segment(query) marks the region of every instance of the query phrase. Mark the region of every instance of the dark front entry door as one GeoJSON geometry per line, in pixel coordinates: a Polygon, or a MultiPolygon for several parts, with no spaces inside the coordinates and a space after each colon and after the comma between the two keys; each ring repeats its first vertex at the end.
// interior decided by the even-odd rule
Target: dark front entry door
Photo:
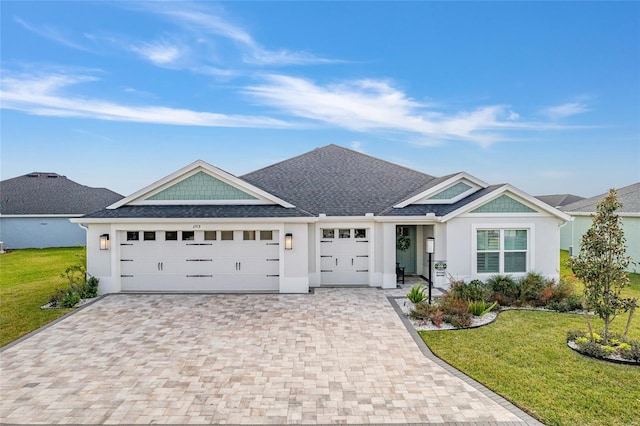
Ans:
{"type": "Polygon", "coordinates": [[[417,232],[416,225],[398,225],[396,228],[396,262],[400,264],[400,266],[405,268],[405,274],[414,274],[417,272],[416,263],[416,256],[417,232]],[[406,247],[408,241],[408,248],[405,250],[401,250],[402,246],[406,247]]]}

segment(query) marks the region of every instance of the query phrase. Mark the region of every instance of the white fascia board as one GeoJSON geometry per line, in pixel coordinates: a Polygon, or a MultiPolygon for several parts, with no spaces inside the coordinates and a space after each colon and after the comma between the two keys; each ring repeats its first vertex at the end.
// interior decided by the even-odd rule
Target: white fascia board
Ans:
{"type": "Polygon", "coordinates": [[[442,222],[442,218],[438,216],[429,216],[431,217],[423,216],[378,216],[374,218],[376,222],[384,223],[388,223],[393,222],[393,223],[414,224],[431,224],[438,223],[442,222]]]}
{"type": "MultiPolygon", "coordinates": [[[[465,172],[461,172],[442,182],[416,195],[393,206],[395,208],[403,208],[408,205],[413,204],[422,199],[434,195],[448,187],[455,185],[458,181],[466,180],[476,185],[481,188],[486,188],[489,184],[465,172]]],[[[433,204],[447,204],[456,202],[476,191],[479,188],[473,188],[450,200],[435,200],[433,204]]]]}
{"type": "MultiPolygon", "coordinates": [[[[233,175],[202,160],[198,160],[155,182],[107,207],[107,209],[114,209],[129,204],[140,203],[140,199],[146,196],[150,196],[165,189],[182,177],[188,177],[195,174],[199,171],[204,171],[228,184],[246,191],[252,194],[267,200],[274,204],[278,204],[286,208],[291,208],[296,207],[291,204],[240,179],[233,175]]],[[[181,204],[185,204],[184,199],[181,204]]],[[[186,204],[196,204],[190,202],[186,204]]],[[[158,204],[157,202],[152,204],[158,204]]]]}
{"type": "MultiPolygon", "coordinates": [[[[470,211],[506,193],[510,193],[543,211],[547,212],[549,214],[557,217],[566,222],[571,220],[569,215],[543,202],[528,194],[509,184],[505,184],[499,188],[448,214],[442,217],[442,222],[446,222],[451,219],[470,211]]],[[[518,213],[507,213],[502,216],[514,215],[518,215],[518,213]]],[[[490,216],[498,216],[502,214],[497,213],[495,214],[490,214],[490,216]]],[[[524,214],[531,216],[532,212],[524,214]]],[[[484,217],[488,217],[486,214],[484,217]]]]}
{"type": "Polygon", "coordinates": [[[317,222],[317,218],[311,217],[303,217],[287,218],[276,217],[272,218],[79,218],[69,219],[73,223],[93,224],[91,223],[112,224],[154,224],[152,223],[165,224],[174,223],[178,224],[223,223],[312,223],[317,222]]]}
{"type": "MultiPolygon", "coordinates": [[[[616,215],[620,217],[640,217],[640,212],[616,212],[616,215]]],[[[590,216],[596,214],[596,212],[564,212],[567,214],[571,216],[590,216]]]]}
{"type": "Polygon", "coordinates": [[[0,217],[7,218],[64,218],[81,217],[85,214],[27,214],[23,215],[13,214],[0,214],[0,217]]]}

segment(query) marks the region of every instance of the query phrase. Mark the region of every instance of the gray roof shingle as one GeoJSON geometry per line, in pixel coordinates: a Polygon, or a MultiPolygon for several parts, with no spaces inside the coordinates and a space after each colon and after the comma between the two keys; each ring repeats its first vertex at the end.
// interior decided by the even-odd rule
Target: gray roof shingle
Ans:
{"type": "Polygon", "coordinates": [[[277,217],[287,218],[296,217],[309,217],[311,215],[296,208],[287,208],[277,205],[140,205],[136,206],[123,206],[116,209],[106,209],[83,217],[86,218],[178,218],[254,218],[277,217]]]}
{"type": "Polygon", "coordinates": [[[571,194],[555,194],[551,195],[534,196],[539,200],[555,208],[567,205],[584,199],[584,197],[578,196],[571,194]]]}
{"type": "Polygon", "coordinates": [[[0,182],[0,215],[48,215],[52,214],[67,215],[72,215],[92,213],[105,207],[123,198],[121,195],[105,188],[94,188],[81,185],[58,174],[45,172],[35,172],[25,175],[5,180],[0,182]]]}
{"type": "Polygon", "coordinates": [[[420,172],[332,144],[247,174],[240,178],[293,204],[297,207],[315,215],[323,213],[329,216],[351,216],[372,213],[376,214],[401,201],[433,181],[434,177],[420,172]]]}
{"type": "MultiPolygon", "coordinates": [[[[640,213],[640,182],[636,183],[616,190],[618,201],[622,203],[623,206],[616,211],[619,213],[640,213]]],[[[574,213],[596,213],[596,204],[602,200],[609,192],[602,194],[569,204],[562,207],[562,210],[569,214],[574,213]]]]}

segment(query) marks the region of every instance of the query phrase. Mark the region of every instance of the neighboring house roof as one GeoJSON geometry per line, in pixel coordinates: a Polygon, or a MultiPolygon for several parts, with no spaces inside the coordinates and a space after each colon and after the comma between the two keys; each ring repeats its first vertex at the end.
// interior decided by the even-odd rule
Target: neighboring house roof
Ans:
{"type": "Polygon", "coordinates": [[[290,202],[297,207],[315,215],[322,214],[329,216],[354,216],[369,213],[377,214],[389,207],[415,193],[436,178],[417,171],[332,144],[247,174],[240,177],[258,187],[290,202]]]}
{"type": "Polygon", "coordinates": [[[534,196],[539,200],[551,206],[557,208],[586,199],[583,197],[571,194],[554,194],[552,195],[548,195],[534,196]]]}
{"type": "MultiPolygon", "coordinates": [[[[620,213],[632,213],[636,214],[640,213],[640,182],[633,184],[616,190],[618,200],[623,206],[615,212],[620,213]]],[[[609,192],[602,194],[566,205],[562,207],[563,211],[569,214],[576,213],[595,213],[597,209],[595,205],[607,196],[609,192]]]]}
{"type": "Polygon", "coordinates": [[[121,195],[105,188],[93,188],[79,184],[59,174],[46,172],[34,172],[25,175],[5,180],[0,182],[0,214],[5,215],[78,215],[92,213],[101,209],[123,198],[121,195]]]}

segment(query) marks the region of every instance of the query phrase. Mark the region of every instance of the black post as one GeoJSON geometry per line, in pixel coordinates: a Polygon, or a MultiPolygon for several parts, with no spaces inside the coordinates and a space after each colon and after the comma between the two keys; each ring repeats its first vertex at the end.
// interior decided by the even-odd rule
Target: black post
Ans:
{"type": "Polygon", "coordinates": [[[429,287],[428,294],[429,304],[431,304],[432,300],[432,253],[428,253],[429,255],[429,287]]]}

